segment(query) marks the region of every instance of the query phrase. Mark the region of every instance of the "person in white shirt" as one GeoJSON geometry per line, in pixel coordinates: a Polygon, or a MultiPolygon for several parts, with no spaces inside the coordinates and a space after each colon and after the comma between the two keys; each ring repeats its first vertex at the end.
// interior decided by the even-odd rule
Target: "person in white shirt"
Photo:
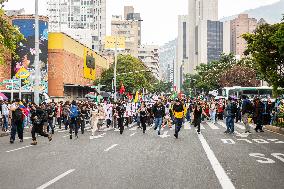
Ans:
{"type": "Polygon", "coordinates": [[[7,132],[8,128],[9,116],[9,109],[7,105],[7,104],[6,100],[5,102],[3,102],[1,109],[2,107],[3,122],[3,131],[6,132],[7,132]]]}

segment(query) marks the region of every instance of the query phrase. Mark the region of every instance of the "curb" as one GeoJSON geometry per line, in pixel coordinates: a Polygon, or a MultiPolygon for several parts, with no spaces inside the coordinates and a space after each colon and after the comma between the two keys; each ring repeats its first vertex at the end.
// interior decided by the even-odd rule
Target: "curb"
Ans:
{"type": "Polygon", "coordinates": [[[0,137],[9,136],[9,133],[0,133],[0,137]]]}
{"type": "Polygon", "coordinates": [[[266,129],[277,133],[284,134],[284,128],[274,126],[268,125],[266,125],[265,128],[266,129]]]}

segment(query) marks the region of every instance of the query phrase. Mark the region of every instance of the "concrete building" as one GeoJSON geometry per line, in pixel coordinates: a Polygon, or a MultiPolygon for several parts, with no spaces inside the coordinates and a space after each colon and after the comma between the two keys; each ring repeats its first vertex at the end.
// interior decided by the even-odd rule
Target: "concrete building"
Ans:
{"type": "Polygon", "coordinates": [[[103,70],[109,69],[109,63],[108,65],[107,60],[97,53],[79,42],[73,39],[69,36],[63,33],[49,33],[48,54],[48,93],[52,98],[68,100],[72,100],[77,98],[84,97],[88,92],[92,91],[91,87],[93,84],[95,79],[99,78],[103,70]]]}
{"type": "Polygon", "coordinates": [[[153,45],[143,45],[139,47],[138,52],[138,57],[148,68],[156,78],[156,79],[161,80],[160,74],[159,59],[159,46],[153,45]]]}
{"type": "Polygon", "coordinates": [[[138,49],[141,44],[141,21],[140,14],[138,13],[134,13],[134,8],[132,7],[125,7],[125,9],[124,16],[127,17],[123,19],[121,15],[116,15],[112,16],[111,27],[111,35],[114,36],[120,36],[125,37],[126,41],[126,48],[124,52],[126,54],[130,54],[135,57],[138,57],[138,49]]]}
{"type": "MultiPolygon", "coordinates": [[[[206,31],[203,29],[214,28],[213,24],[215,23],[207,21],[218,21],[218,0],[189,0],[188,3],[189,9],[188,7],[189,33],[189,52],[188,54],[189,58],[189,62],[195,66],[193,66],[194,70],[200,63],[208,63],[208,58],[206,62],[200,62],[206,60],[207,49],[206,46],[208,45],[206,40],[203,38],[211,32],[210,30],[206,31]]],[[[211,42],[216,44],[219,42],[211,42]]]]}
{"type": "Polygon", "coordinates": [[[223,53],[226,54],[230,54],[231,52],[231,23],[230,21],[227,21],[223,22],[223,53]]]}
{"type": "Polygon", "coordinates": [[[22,9],[16,10],[5,10],[5,15],[10,16],[8,17],[12,16],[21,15],[25,14],[25,10],[23,7],[22,9]]]}
{"type": "Polygon", "coordinates": [[[203,20],[199,23],[198,30],[198,66],[201,62],[202,63],[206,64],[219,59],[223,51],[223,23],[219,21],[203,20]]]}
{"type": "Polygon", "coordinates": [[[186,15],[181,15],[179,16],[178,17],[178,35],[177,42],[176,55],[176,59],[174,67],[174,74],[175,76],[174,81],[174,85],[178,91],[181,89],[184,77],[185,74],[189,73],[193,73],[193,64],[190,63],[188,57],[189,51],[189,43],[190,45],[189,38],[189,23],[188,16],[186,15]]]}
{"type": "Polygon", "coordinates": [[[168,82],[172,82],[173,85],[174,83],[174,68],[176,60],[176,55],[177,39],[175,39],[173,40],[168,42],[159,48],[160,56],[160,72],[161,80],[168,82]]]}
{"type": "Polygon", "coordinates": [[[49,20],[49,32],[62,32],[66,33],[90,48],[98,52],[102,50],[103,45],[103,41],[106,34],[106,0],[51,0],[47,0],[47,9],[49,20]]]}
{"type": "Polygon", "coordinates": [[[257,26],[257,20],[254,18],[250,18],[249,19],[248,14],[240,14],[237,18],[231,21],[231,51],[235,54],[237,58],[241,58],[245,55],[243,54],[246,49],[247,45],[246,41],[242,38],[242,35],[246,33],[253,33],[257,26]]]}

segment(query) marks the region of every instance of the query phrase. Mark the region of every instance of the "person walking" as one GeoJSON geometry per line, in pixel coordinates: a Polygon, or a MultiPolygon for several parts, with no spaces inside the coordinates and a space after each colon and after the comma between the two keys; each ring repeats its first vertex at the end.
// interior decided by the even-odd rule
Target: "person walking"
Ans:
{"type": "Polygon", "coordinates": [[[173,112],[175,120],[175,132],[174,136],[177,138],[178,138],[178,134],[182,126],[184,120],[184,116],[186,112],[186,110],[184,106],[180,100],[178,99],[176,99],[176,102],[173,107],[173,112]]]}
{"type": "Polygon", "coordinates": [[[79,111],[78,107],[76,103],[77,102],[73,100],[70,108],[70,133],[69,131],[70,135],[70,139],[72,139],[72,137],[73,129],[75,132],[75,137],[78,138],[78,130],[77,121],[79,113],[79,111]]]}
{"type": "Polygon", "coordinates": [[[18,99],[16,99],[14,103],[11,105],[10,110],[12,113],[11,126],[11,130],[10,143],[13,144],[15,140],[15,136],[17,132],[18,133],[18,137],[20,140],[20,142],[23,142],[23,126],[24,116],[22,111],[19,106],[20,100],[18,99]]]}
{"type": "Polygon", "coordinates": [[[254,101],[253,114],[253,120],[256,125],[255,131],[258,132],[264,132],[262,127],[263,123],[263,117],[264,109],[264,105],[257,96],[254,101]]]}
{"type": "Polygon", "coordinates": [[[55,114],[55,111],[51,105],[52,104],[49,104],[47,109],[48,121],[47,132],[49,133],[50,130],[52,135],[53,133],[54,135],[54,129],[53,122],[55,114]]]}
{"type": "Polygon", "coordinates": [[[4,101],[1,108],[2,108],[3,122],[3,131],[6,132],[8,131],[9,115],[9,111],[8,106],[6,101],[4,101]]]}
{"type": "Polygon", "coordinates": [[[200,127],[202,119],[201,120],[202,114],[206,117],[208,116],[206,114],[200,105],[199,103],[195,105],[193,113],[194,119],[194,127],[197,127],[197,133],[200,134],[200,127]]]}
{"type": "Polygon", "coordinates": [[[45,112],[39,107],[35,105],[31,105],[31,121],[33,126],[32,127],[31,133],[32,137],[32,141],[31,145],[37,145],[37,142],[35,134],[37,133],[42,136],[47,137],[50,142],[52,140],[52,136],[51,135],[46,133],[43,131],[43,127],[45,120],[45,112]]]}
{"type": "Polygon", "coordinates": [[[163,118],[165,115],[165,108],[161,101],[159,100],[154,104],[153,108],[152,113],[153,111],[155,122],[155,126],[154,130],[157,130],[158,128],[158,135],[160,135],[161,126],[162,124],[163,118]]]}
{"type": "Polygon", "coordinates": [[[140,115],[140,119],[143,130],[143,133],[145,133],[146,129],[147,113],[147,109],[145,105],[145,102],[142,102],[140,109],[138,111],[140,115]]]}
{"type": "Polygon", "coordinates": [[[123,117],[125,112],[125,108],[121,102],[118,102],[116,109],[117,113],[117,120],[118,126],[120,130],[120,134],[122,135],[124,130],[124,117],[123,117]]]}
{"type": "Polygon", "coordinates": [[[250,127],[248,122],[248,118],[249,116],[252,112],[252,107],[253,109],[251,101],[250,102],[247,98],[247,96],[243,95],[242,98],[243,101],[242,102],[241,108],[242,118],[243,122],[245,126],[245,133],[251,133],[250,131],[250,127]]]}
{"type": "Polygon", "coordinates": [[[223,133],[227,133],[232,134],[234,133],[234,121],[237,110],[236,104],[233,102],[231,96],[230,98],[229,96],[227,105],[225,109],[226,113],[226,122],[227,130],[223,133]]]}
{"type": "Polygon", "coordinates": [[[210,113],[209,112],[210,115],[210,119],[213,124],[217,123],[216,122],[216,103],[213,99],[210,104],[210,111],[209,109],[210,113]]]}

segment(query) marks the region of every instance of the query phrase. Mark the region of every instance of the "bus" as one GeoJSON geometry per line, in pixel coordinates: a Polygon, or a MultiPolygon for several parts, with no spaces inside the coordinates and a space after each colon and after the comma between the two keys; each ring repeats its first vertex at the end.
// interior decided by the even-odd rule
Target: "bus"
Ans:
{"type": "Polygon", "coordinates": [[[224,96],[227,100],[229,96],[233,96],[237,98],[241,98],[242,95],[246,95],[247,96],[251,99],[255,97],[256,96],[264,97],[265,98],[272,97],[272,87],[265,86],[259,87],[245,87],[236,86],[232,87],[226,87],[222,89],[222,96],[224,96]]]}

